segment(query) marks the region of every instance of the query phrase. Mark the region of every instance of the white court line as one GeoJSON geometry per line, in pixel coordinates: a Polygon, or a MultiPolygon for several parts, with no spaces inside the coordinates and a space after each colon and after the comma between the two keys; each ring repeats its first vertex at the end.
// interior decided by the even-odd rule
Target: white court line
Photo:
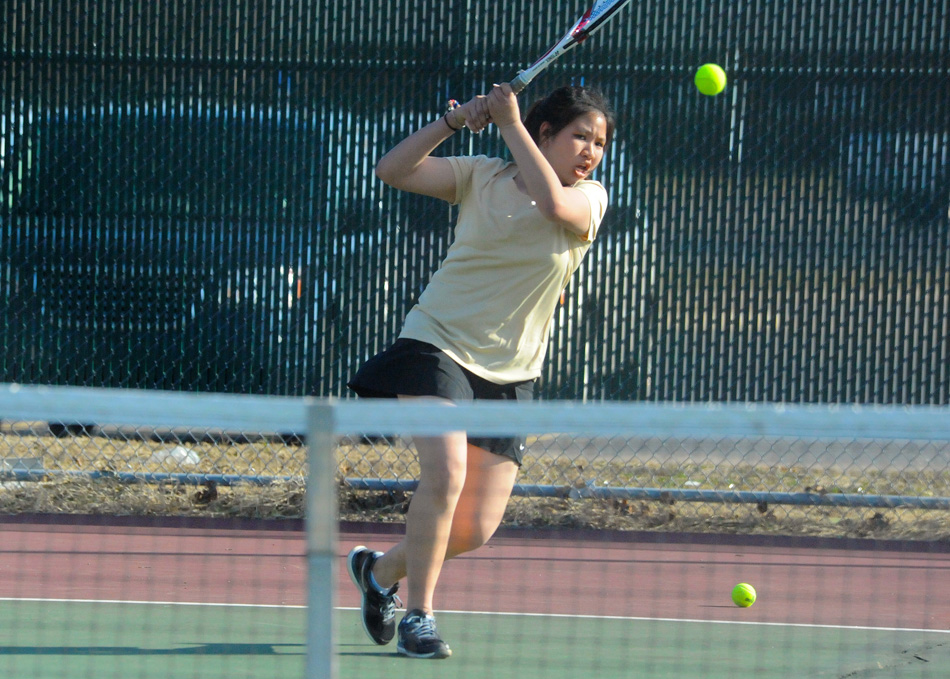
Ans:
{"type": "Polygon", "coordinates": [[[946,630],[918,628],[899,628],[824,624],[721,620],[678,618],[639,617],[633,616],[609,616],[585,614],[564,614],[487,612],[481,611],[437,611],[443,613],[470,615],[487,615],[581,619],[624,621],[694,623],[702,623],[726,625],[768,626],[824,629],[836,629],[862,631],[905,632],[931,632],[941,634],[950,634],[950,629],[946,630]]]}
{"type": "MultiPolygon", "coordinates": [[[[735,621],[681,618],[665,618],[626,616],[608,616],[585,614],[554,614],[542,613],[439,610],[439,614],[520,617],[553,618],[648,622],[701,623],[724,625],[767,626],[818,629],[835,629],[860,631],[907,632],[950,634],[950,630],[918,628],[883,627],[797,623],[750,621],[735,621]]],[[[219,607],[277,609],[306,609],[305,605],[220,603],[157,601],[39,598],[24,598],[0,597],[0,602],[76,603],[105,604],[129,604],[162,606],[219,607]]],[[[337,607],[337,611],[360,611],[358,607],[337,607]]]]}

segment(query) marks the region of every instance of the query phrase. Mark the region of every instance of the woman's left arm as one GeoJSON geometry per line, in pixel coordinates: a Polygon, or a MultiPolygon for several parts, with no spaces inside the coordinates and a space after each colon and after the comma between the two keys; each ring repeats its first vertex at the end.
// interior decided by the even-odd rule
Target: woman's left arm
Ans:
{"type": "Polygon", "coordinates": [[[568,230],[581,236],[586,236],[590,230],[591,210],[589,199],[579,190],[562,184],[557,175],[528,132],[521,120],[517,99],[509,85],[495,85],[488,96],[489,111],[513,157],[529,194],[543,215],[568,230]]]}

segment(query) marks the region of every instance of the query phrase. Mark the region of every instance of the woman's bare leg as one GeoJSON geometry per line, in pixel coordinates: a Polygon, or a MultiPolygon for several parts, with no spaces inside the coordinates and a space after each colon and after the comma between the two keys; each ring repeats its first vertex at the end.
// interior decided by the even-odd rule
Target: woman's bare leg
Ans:
{"type": "Polygon", "coordinates": [[[466,482],[456,507],[452,528],[445,558],[449,559],[482,546],[494,533],[502,521],[518,472],[518,465],[511,459],[469,444],[468,450],[466,482]]]}
{"type": "MultiPolygon", "coordinates": [[[[447,540],[417,540],[414,530],[409,530],[416,518],[412,513],[419,491],[413,496],[407,521],[406,537],[382,556],[374,566],[373,574],[378,584],[386,589],[408,575],[408,594],[407,609],[415,608],[414,568],[421,568],[426,575],[425,584],[419,583],[421,599],[431,607],[436,582],[444,560],[477,548],[490,538],[502,520],[518,470],[517,464],[513,460],[467,444],[464,484],[455,504],[447,540]],[[408,554],[422,545],[435,550],[435,544],[443,545],[441,557],[418,559],[413,566],[408,554]]],[[[425,521],[431,511],[429,502],[423,502],[420,514],[425,521]]],[[[432,608],[418,607],[430,612],[432,608]]]]}

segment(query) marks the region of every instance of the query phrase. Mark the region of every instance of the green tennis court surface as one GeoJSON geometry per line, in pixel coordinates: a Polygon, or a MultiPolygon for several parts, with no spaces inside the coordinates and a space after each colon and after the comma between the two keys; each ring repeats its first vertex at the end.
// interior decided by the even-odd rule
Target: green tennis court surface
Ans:
{"type": "MultiPolygon", "coordinates": [[[[950,634],[938,632],[685,621],[556,616],[445,613],[439,616],[440,631],[453,646],[454,656],[446,661],[414,661],[396,656],[394,645],[379,648],[366,641],[355,610],[339,612],[339,675],[424,679],[428,677],[544,677],[551,679],[586,677],[719,678],[887,677],[898,679],[942,677],[950,663],[950,634]]],[[[0,676],[17,678],[116,677],[166,678],[303,677],[305,661],[305,614],[301,608],[6,600],[0,602],[0,676]]]]}

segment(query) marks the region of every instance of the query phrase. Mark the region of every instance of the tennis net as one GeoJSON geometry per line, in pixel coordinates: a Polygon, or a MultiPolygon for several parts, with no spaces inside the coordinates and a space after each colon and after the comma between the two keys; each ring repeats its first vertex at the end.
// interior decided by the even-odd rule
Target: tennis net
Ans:
{"type": "Polygon", "coordinates": [[[947,450],[950,420],[945,408],[848,407],[735,404],[478,404],[447,408],[433,404],[230,396],[5,386],[0,391],[4,508],[0,579],[5,636],[0,661],[3,676],[229,676],[453,676],[782,677],[835,676],[938,677],[950,660],[950,604],[939,594],[950,586],[947,450]],[[344,555],[358,543],[384,551],[402,539],[402,514],[415,486],[411,438],[461,430],[496,436],[527,435],[525,463],[501,529],[486,546],[446,563],[436,599],[439,629],[455,651],[449,665],[396,659],[393,646],[375,646],[364,637],[358,614],[359,599],[343,568],[344,555]],[[790,534],[808,510],[844,532],[790,534]],[[732,604],[732,587],[748,581],[759,594],[751,608],[732,604]],[[239,501],[265,488],[284,495],[285,509],[270,514],[276,500],[239,501]],[[150,493],[159,498],[151,504],[108,502],[102,496],[150,493]],[[81,483],[100,487],[84,496],[42,505],[42,494],[83,495],[81,483]],[[260,516],[226,516],[225,503],[255,506],[260,516]],[[360,503],[371,521],[336,521],[360,503]],[[155,468],[155,449],[182,451],[155,468]],[[32,512],[9,498],[28,498],[44,511],[32,512]],[[186,452],[205,453],[189,468],[186,452]],[[216,449],[215,465],[203,462],[216,449]]]}

